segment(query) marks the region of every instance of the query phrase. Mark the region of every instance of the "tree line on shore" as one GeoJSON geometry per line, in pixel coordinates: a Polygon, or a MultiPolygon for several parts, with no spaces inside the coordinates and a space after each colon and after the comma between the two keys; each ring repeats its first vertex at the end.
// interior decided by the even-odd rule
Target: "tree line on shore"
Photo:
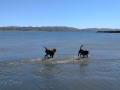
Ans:
{"type": "Polygon", "coordinates": [[[7,27],[0,27],[0,31],[79,31],[80,29],[72,27],[60,26],[53,26],[39,27],[34,27],[30,26],[26,27],[14,26],[9,26],[7,27]]]}
{"type": "Polygon", "coordinates": [[[116,30],[118,31],[96,31],[99,33],[120,33],[120,31],[116,30]]]}
{"type": "Polygon", "coordinates": [[[120,29],[116,29],[104,28],[89,28],[81,29],[72,27],[62,26],[44,26],[38,27],[26,26],[28,27],[22,26],[24,27],[16,26],[7,26],[3,27],[0,27],[0,31],[87,31],[91,32],[89,31],[100,33],[120,33],[120,29]]]}

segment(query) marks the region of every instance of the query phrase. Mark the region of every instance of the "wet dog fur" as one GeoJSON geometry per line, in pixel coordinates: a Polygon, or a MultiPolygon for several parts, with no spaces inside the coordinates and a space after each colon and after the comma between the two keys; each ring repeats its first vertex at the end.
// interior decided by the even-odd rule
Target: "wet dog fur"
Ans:
{"type": "Polygon", "coordinates": [[[85,58],[85,56],[88,57],[89,51],[85,50],[82,49],[82,48],[83,44],[80,48],[79,52],[78,53],[78,57],[80,54],[80,58],[82,54],[83,58],[85,58]]]}
{"type": "Polygon", "coordinates": [[[54,55],[56,51],[55,47],[54,49],[49,49],[45,47],[45,52],[46,54],[44,58],[47,58],[45,57],[49,58],[53,58],[54,55]],[[49,54],[50,57],[48,57],[49,54]]]}

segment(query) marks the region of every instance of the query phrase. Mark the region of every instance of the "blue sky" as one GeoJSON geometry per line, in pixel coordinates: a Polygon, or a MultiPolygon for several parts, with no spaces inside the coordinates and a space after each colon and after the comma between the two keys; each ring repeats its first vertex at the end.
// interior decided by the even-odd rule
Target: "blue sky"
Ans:
{"type": "Polygon", "coordinates": [[[0,0],[0,26],[65,26],[81,28],[120,28],[120,0],[0,0]]]}

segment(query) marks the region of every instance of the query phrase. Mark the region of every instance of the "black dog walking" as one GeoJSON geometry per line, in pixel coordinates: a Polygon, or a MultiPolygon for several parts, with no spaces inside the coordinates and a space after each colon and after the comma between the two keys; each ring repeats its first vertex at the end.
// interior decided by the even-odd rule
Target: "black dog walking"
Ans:
{"type": "Polygon", "coordinates": [[[83,58],[86,56],[88,57],[89,51],[85,50],[82,49],[83,44],[80,48],[79,52],[78,53],[78,57],[80,54],[80,58],[82,54],[83,58]]]}
{"type": "Polygon", "coordinates": [[[47,49],[45,46],[45,52],[46,54],[44,58],[48,57],[49,54],[51,59],[52,57],[53,59],[53,57],[56,51],[56,49],[47,49]]]}

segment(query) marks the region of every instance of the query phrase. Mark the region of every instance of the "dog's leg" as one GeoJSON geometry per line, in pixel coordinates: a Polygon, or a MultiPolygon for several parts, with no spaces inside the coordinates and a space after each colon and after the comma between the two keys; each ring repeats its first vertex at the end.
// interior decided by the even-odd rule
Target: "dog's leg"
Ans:
{"type": "Polygon", "coordinates": [[[52,56],[53,59],[54,54],[50,55],[52,56]]]}
{"type": "Polygon", "coordinates": [[[88,54],[86,55],[87,57],[88,59],[88,54]]]}
{"type": "Polygon", "coordinates": [[[52,57],[50,58],[53,58],[53,54],[52,57]]]}
{"type": "Polygon", "coordinates": [[[46,54],[44,58],[48,57],[48,54],[46,54]]]}
{"type": "Polygon", "coordinates": [[[80,54],[80,58],[81,56],[83,54],[80,54]]]}
{"type": "Polygon", "coordinates": [[[78,51],[78,57],[80,53],[78,51]]]}
{"type": "Polygon", "coordinates": [[[52,55],[50,53],[50,58],[52,58],[52,55]]]}
{"type": "Polygon", "coordinates": [[[84,53],[82,58],[86,58],[85,57],[84,53]]]}

